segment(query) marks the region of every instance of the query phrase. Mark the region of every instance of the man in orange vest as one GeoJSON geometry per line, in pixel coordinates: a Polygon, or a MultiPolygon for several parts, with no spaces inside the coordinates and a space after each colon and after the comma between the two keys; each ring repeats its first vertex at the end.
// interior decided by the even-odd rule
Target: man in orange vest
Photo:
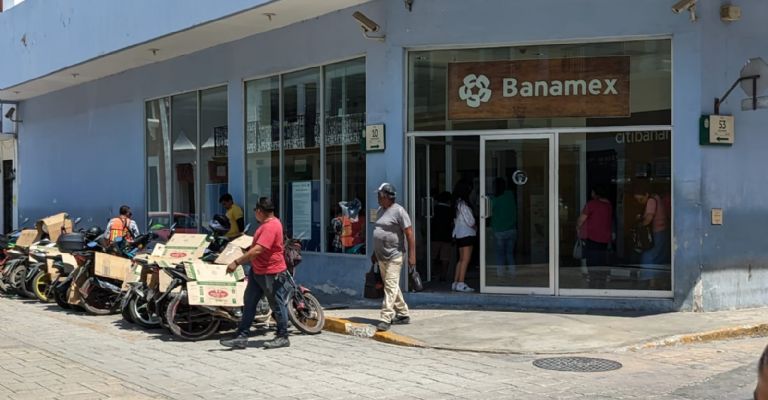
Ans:
{"type": "Polygon", "coordinates": [[[105,236],[107,240],[108,244],[110,244],[118,238],[131,242],[140,234],[139,230],[135,221],[131,219],[132,215],[131,209],[126,204],[120,207],[118,216],[110,220],[105,231],[105,236]]]}

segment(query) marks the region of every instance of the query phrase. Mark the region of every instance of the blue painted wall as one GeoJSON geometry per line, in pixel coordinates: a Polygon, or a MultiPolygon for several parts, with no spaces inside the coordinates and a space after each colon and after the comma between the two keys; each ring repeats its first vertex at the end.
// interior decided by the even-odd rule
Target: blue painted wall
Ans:
{"type": "MultiPolygon", "coordinates": [[[[381,0],[280,29],[23,102],[25,120],[20,129],[20,215],[34,218],[60,209],[102,221],[122,203],[130,203],[140,215],[144,203],[143,102],[147,99],[218,84],[229,85],[230,187],[236,198],[243,199],[244,163],[243,80],[363,55],[367,55],[367,122],[387,124],[387,152],[367,157],[368,206],[375,204],[374,190],[382,180],[395,184],[405,195],[405,57],[407,48],[597,40],[670,35],[673,39],[673,159],[674,167],[675,299],[669,308],[692,309],[714,309],[760,305],[768,301],[768,291],[761,290],[760,282],[766,282],[766,251],[761,230],[768,221],[762,149],[768,140],[762,133],[767,112],[739,112],[739,92],[722,109],[737,116],[737,141],[732,148],[702,148],[698,143],[698,116],[711,112],[711,101],[729,86],[746,58],[761,55],[760,41],[766,33],[758,15],[768,15],[768,6],[757,0],[740,1],[744,14],[743,20],[726,26],[719,21],[717,4],[700,4],[698,22],[690,23],[687,15],[672,14],[669,0],[587,0],[576,2],[557,0],[520,1],[498,0],[418,0],[409,13],[399,1],[381,0]],[[388,37],[384,43],[364,39],[350,14],[358,8],[382,25],[388,37]],[[725,207],[725,226],[712,228],[708,221],[710,207],[725,207]],[[123,166],[110,169],[110,152],[119,150],[123,166]]],[[[329,293],[359,296],[368,262],[364,257],[308,255],[302,265],[301,280],[329,293]]],[[[587,300],[564,299],[557,304],[578,306],[587,300]]]]}

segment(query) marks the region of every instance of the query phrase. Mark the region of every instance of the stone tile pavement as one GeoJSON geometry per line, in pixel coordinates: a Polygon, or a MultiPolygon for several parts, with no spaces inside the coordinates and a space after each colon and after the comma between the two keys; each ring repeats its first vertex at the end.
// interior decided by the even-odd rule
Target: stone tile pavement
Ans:
{"type": "Polygon", "coordinates": [[[0,298],[0,398],[19,399],[218,399],[249,398],[305,399],[657,399],[748,399],[754,384],[754,363],[768,340],[755,338],[632,351],[585,354],[620,361],[623,369],[604,373],[570,373],[540,370],[532,365],[535,356],[478,353],[399,347],[353,337],[326,333],[316,336],[292,335],[292,348],[268,351],[260,348],[260,342],[270,336],[253,336],[252,347],[244,351],[224,350],[213,340],[193,343],[176,341],[161,330],[143,331],[123,322],[118,316],[97,317],[59,310],[55,305],[45,305],[17,299],[0,298]]]}

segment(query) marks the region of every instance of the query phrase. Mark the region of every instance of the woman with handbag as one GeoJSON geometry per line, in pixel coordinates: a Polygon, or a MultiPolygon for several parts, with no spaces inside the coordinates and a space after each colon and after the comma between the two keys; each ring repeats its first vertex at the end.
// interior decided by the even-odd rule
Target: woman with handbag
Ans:
{"type": "MultiPolygon", "coordinates": [[[[644,209],[643,214],[638,217],[639,225],[639,229],[650,230],[652,235],[652,243],[649,248],[641,253],[641,264],[646,267],[668,263],[668,255],[667,248],[670,238],[667,215],[667,211],[659,195],[651,193],[647,186],[640,184],[634,190],[634,198],[644,209]]],[[[655,277],[653,273],[648,274],[644,274],[646,279],[651,279],[655,277]]]]}

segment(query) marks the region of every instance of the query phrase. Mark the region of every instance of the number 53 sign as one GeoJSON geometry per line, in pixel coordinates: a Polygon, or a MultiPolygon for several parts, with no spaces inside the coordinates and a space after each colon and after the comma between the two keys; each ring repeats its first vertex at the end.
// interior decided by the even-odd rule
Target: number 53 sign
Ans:
{"type": "Polygon", "coordinates": [[[366,152],[380,152],[385,150],[385,124],[375,124],[373,125],[368,125],[366,126],[364,135],[365,147],[366,152]]]}
{"type": "Polygon", "coordinates": [[[701,117],[700,124],[700,145],[732,145],[734,142],[734,116],[712,115],[706,115],[701,117]]]}

